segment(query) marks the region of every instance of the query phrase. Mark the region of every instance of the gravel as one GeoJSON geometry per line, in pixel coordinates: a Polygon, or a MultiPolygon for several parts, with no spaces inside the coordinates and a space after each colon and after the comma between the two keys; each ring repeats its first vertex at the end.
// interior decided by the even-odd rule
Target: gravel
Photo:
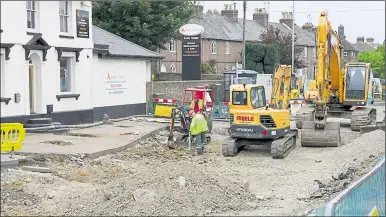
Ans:
{"type": "Polygon", "coordinates": [[[171,150],[166,147],[168,133],[164,131],[154,137],[142,140],[137,147],[115,154],[91,160],[81,155],[73,156],[67,159],[50,159],[45,157],[31,161],[52,169],[53,173],[47,174],[12,169],[1,173],[1,215],[156,215],[303,215],[321,204],[370,169],[384,152],[385,133],[381,130],[361,135],[349,131],[341,134],[345,145],[334,148],[305,148],[298,146],[285,159],[275,160],[270,157],[270,148],[266,146],[248,147],[237,156],[232,158],[224,158],[221,154],[221,141],[227,137],[220,134],[221,130],[214,128],[213,142],[207,145],[204,156],[196,156],[194,149],[180,148],[171,150]]]}

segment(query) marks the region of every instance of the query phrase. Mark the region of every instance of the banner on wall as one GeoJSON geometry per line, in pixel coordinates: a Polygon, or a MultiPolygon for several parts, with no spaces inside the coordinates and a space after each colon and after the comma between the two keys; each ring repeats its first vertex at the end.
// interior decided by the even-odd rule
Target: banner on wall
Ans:
{"type": "Polygon", "coordinates": [[[89,13],[88,11],[80,10],[76,10],[76,21],[77,37],[80,38],[89,38],[89,13]]]}
{"type": "Polygon", "coordinates": [[[122,74],[117,74],[109,72],[110,73],[107,73],[105,84],[105,89],[108,93],[109,94],[122,94],[126,92],[127,88],[127,81],[124,75],[122,74]]]}

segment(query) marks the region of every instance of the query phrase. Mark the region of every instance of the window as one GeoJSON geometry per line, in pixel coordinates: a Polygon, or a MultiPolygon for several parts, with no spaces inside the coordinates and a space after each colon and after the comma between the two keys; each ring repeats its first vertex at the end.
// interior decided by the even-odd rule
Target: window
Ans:
{"type": "Polygon", "coordinates": [[[59,8],[60,26],[60,32],[64,33],[68,33],[69,31],[69,8],[68,1],[59,1],[59,8]]]}
{"type": "Polygon", "coordinates": [[[225,54],[230,54],[230,44],[227,40],[225,43],[225,54]]]}
{"type": "Polygon", "coordinates": [[[251,102],[252,106],[255,110],[257,108],[265,107],[266,103],[265,95],[265,91],[263,87],[255,87],[251,89],[251,102]]]}
{"type": "Polygon", "coordinates": [[[1,54],[0,58],[1,56],[1,96],[4,97],[5,97],[5,84],[6,86],[5,77],[5,55],[1,54]]]}
{"type": "Polygon", "coordinates": [[[63,92],[72,92],[73,87],[72,84],[72,77],[74,76],[72,70],[72,68],[73,58],[69,57],[62,57],[60,60],[60,91],[63,92]]]}
{"type": "Polygon", "coordinates": [[[172,64],[170,67],[171,72],[176,72],[176,67],[172,64]]]}
{"type": "Polygon", "coordinates": [[[344,54],[344,56],[347,56],[347,51],[345,51],[344,54]]]}
{"type": "Polygon", "coordinates": [[[304,57],[307,57],[308,55],[307,51],[307,47],[304,47],[304,57]]]}
{"type": "Polygon", "coordinates": [[[36,12],[37,14],[36,1],[34,0],[30,1],[27,1],[27,7],[26,5],[27,11],[27,28],[30,29],[36,29],[36,12]]]}
{"type": "Polygon", "coordinates": [[[352,55],[350,56],[354,57],[354,51],[351,52],[352,55]]]}
{"type": "Polygon", "coordinates": [[[211,43],[211,53],[213,54],[217,54],[217,48],[216,43],[217,42],[213,41],[211,43]]]}
{"type": "Polygon", "coordinates": [[[312,48],[313,53],[313,57],[316,57],[316,48],[312,48]]]}
{"type": "Polygon", "coordinates": [[[235,105],[247,105],[247,92],[245,91],[235,91],[233,92],[232,93],[232,104],[235,105]]]}
{"type": "Polygon", "coordinates": [[[172,39],[171,41],[170,39],[169,46],[169,51],[172,52],[176,52],[176,41],[172,39]]]}

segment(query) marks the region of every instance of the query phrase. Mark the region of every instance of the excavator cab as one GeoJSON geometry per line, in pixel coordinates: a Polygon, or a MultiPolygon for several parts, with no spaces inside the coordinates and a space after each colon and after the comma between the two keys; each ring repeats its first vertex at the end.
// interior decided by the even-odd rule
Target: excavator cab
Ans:
{"type": "Polygon", "coordinates": [[[343,96],[343,106],[364,106],[367,104],[368,92],[369,88],[370,68],[370,64],[366,63],[347,63],[345,69],[345,73],[346,79],[343,96]]]}

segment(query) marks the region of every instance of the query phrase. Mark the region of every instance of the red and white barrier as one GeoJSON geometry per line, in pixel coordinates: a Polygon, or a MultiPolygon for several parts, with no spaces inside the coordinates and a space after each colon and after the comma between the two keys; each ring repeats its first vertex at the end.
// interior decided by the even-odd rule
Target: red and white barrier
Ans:
{"type": "Polygon", "coordinates": [[[154,102],[159,103],[169,103],[176,104],[177,102],[177,100],[173,99],[164,99],[154,98],[154,100],[153,98],[154,102]]]}
{"type": "Polygon", "coordinates": [[[290,104],[306,104],[306,101],[302,99],[291,99],[290,102],[290,104]]]}

